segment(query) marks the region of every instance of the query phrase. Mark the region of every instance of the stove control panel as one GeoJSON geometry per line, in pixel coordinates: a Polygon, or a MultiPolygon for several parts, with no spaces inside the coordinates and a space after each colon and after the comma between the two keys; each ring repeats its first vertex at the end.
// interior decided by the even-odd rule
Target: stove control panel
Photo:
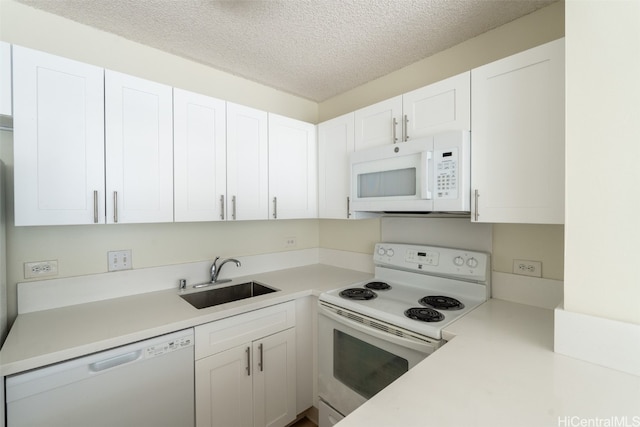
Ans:
{"type": "Polygon", "coordinates": [[[386,267],[419,272],[450,276],[479,281],[485,281],[488,274],[489,260],[489,254],[480,252],[461,249],[394,243],[377,243],[374,253],[374,262],[376,266],[386,267]]]}

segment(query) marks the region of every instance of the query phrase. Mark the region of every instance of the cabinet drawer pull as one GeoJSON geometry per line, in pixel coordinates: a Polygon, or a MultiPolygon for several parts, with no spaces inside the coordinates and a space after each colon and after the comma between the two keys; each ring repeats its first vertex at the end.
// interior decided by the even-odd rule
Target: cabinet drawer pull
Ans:
{"type": "Polygon", "coordinates": [[[349,218],[351,217],[350,206],[350,198],[351,197],[347,196],[347,218],[349,218]]]}
{"type": "Polygon", "coordinates": [[[403,125],[404,141],[408,141],[409,137],[408,132],[408,115],[404,115],[403,125]]]}
{"type": "Polygon", "coordinates": [[[220,197],[221,210],[220,215],[220,219],[223,220],[225,219],[225,197],[226,196],[222,195],[220,197]]]}
{"type": "Polygon", "coordinates": [[[273,200],[273,218],[276,219],[277,219],[277,197],[274,197],[273,200]]]}
{"type": "Polygon", "coordinates": [[[395,117],[394,117],[392,121],[392,143],[397,143],[397,137],[396,133],[397,121],[395,117]]]}
{"type": "Polygon", "coordinates": [[[94,223],[98,223],[98,191],[94,191],[93,194],[93,198],[94,216],[94,223]]]}
{"type": "Polygon", "coordinates": [[[475,189],[474,192],[474,221],[477,222],[478,220],[479,215],[478,208],[478,203],[479,193],[477,189],[475,189]]]}
{"type": "Polygon", "coordinates": [[[250,356],[250,347],[247,347],[246,350],[247,359],[247,363],[246,368],[247,376],[249,376],[251,375],[250,366],[250,361],[251,363],[250,356]]]}
{"type": "Polygon", "coordinates": [[[259,344],[259,367],[261,372],[264,371],[263,351],[263,343],[259,344]]]}
{"type": "Polygon", "coordinates": [[[114,211],[114,223],[118,223],[118,202],[117,191],[114,191],[113,199],[114,211]]]}
{"type": "Polygon", "coordinates": [[[232,219],[234,220],[238,219],[236,217],[236,195],[232,196],[232,219]]]}

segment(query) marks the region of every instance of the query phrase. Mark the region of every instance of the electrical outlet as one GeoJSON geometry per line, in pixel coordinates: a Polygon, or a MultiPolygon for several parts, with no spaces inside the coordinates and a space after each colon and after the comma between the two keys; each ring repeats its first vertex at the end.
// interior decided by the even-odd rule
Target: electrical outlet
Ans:
{"type": "Polygon", "coordinates": [[[132,268],[132,261],[131,250],[122,250],[118,251],[108,251],[108,271],[114,271],[127,270],[132,268]]]}
{"type": "Polygon", "coordinates": [[[297,240],[295,236],[291,236],[293,237],[286,237],[285,240],[285,248],[293,248],[297,246],[297,240]]]}
{"type": "Polygon", "coordinates": [[[57,260],[49,260],[51,261],[28,262],[24,263],[24,279],[32,278],[36,278],[50,276],[56,276],[58,273],[58,264],[57,260]]]}
{"type": "Polygon", "coordinates": [[[513,261],[513,272],[514,274],[530,276],[535,277],[542,277],[542,263],[539,261],[519,260],[515,259],[513,261]]]}

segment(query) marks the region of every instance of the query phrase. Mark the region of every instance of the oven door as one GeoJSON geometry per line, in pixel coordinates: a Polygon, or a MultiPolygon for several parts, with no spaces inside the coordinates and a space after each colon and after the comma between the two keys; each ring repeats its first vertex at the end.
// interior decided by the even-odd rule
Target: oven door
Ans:
{"type": "MultiPolygon", "coordinates": [[[[431,342],[413,337],[403,337],[377,329],[347,318],[320,304],[319,310],[318,331],[319,342],[318,377],[319,397],[343,415],[347,415],[363,403],[413,367],[436,349],[442,342],[435,340],[431,342]]],[[[358,317],[363,317],[356,313],[351,313],[358,317]]],[[[346,311],[339,308],[340,313],[346,311]]]]}

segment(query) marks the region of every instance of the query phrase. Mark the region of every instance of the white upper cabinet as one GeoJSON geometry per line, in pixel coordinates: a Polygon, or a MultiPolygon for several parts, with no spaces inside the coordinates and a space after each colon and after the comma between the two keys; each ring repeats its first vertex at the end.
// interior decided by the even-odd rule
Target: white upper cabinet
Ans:
{"type": "Polygon", "coordinates": [[[174,88],[174,217],[176,222],[199,221],[217,221],[226,219],[226,105],[225,101],[174,88]]]}
{"type": "Polygon", "coordinates": [[[106,177],[107,223],[140,223],[173,222],[173,174],[172,87],[127,75],[107,70],[105,74],[105,112],[106,158],[107,170],[106,177]]]}
{"type": "Polygon", "coordinates": [[[269,208],[270,218],[276,219],[317,218],[317,166],[316,125],[269,113],[269,194],[270,204],[269,208]]]}
{"type": "Polygon", "coordinates": [[[319,162],[318,183],[319,205],[319,218],[345,219],[350,217],[349,206],[350,183],[349,166],[349,154],[353,152],[355,146],[354,142],[355,138],[354,127],[355,114],[354,112],[329,120],[318,125],[318,144],[319,162]]]}
{"type": "Polygon", "coordinates": [[[402,133],[405,141],[451,130],[471,130],[470,116],[471,112],[470,87],[470,73],[468,71],[413,91],[403,95],[403,116],[402,120],[403,126],[402,133]]]}
{"type": "Polygon", "coordinates": [[[12,114],[12,73],[11,44],[4,42],[0,42],[0,115],[11,116],[12,114]]]}
{"type": "Polygon", "coordinates": [[[360,150],[377,146],[399,142],[403,139],[399,127],[402,116],[402,96],[398,96],[387,100],[382,101],[355,111],[355,149],[360,150]]]}
{"type": "Polygon", "coordinates": [[[381,145],[406,141],[450,130],[470,130],[470,72],[465,72],[460,74],[404,94],[363,108],[355,112],[355,149],[360,150],[381,145]]]}
{"type": "Polygon", "coordinates": [[[268,170],[269,165],[268,156],[268,117],[266,112],[236,104],[227,102],[227,218],[231,220],[259,220],[268,219],[269,209],[268,204],[269,192],[268,181],[269,177],[268,170]]]}
{"type": "Polygon", "coordinates": [[[472,70],[472,114],[473,120],[472,143],[472,221],[479,222],[512,223],[564,223],[564,92],[564,39],[560,39],[472,70]]]}
{"type": "Polygon", "coordinates": [[[103,69],[41,52],[13,46],[14,104],[14,147],[15,225],[55,225],[104,223],[104,90],[103,69]]]}

